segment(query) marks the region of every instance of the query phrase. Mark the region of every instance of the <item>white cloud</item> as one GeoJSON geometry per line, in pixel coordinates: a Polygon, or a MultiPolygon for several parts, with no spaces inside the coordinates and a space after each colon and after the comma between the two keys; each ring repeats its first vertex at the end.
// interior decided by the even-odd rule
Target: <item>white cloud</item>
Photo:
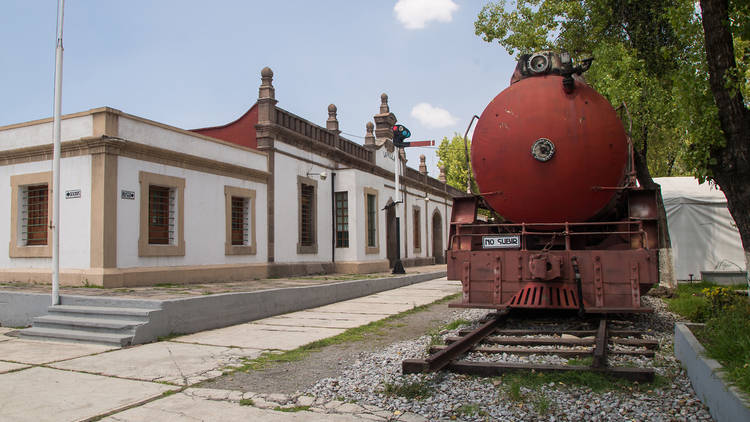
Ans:
{"type": "Polygon", "coordinates": [[[452,14],[458,9],[458,5],[452,0],[398,0],[394,8],[397,19],[408,29],[423,29],[429,21],[448,22],[452,21],[452,14]]]}
{"type": "Polygon", "coordinates": [[[435,107],[427,103],[420,103],[413,107],[410,115],[415,118],[423,125],[428,128],[442,128],[455,125],[458,121],[458,119],[450,114],[447,110],[437,107],[435,107]]]}

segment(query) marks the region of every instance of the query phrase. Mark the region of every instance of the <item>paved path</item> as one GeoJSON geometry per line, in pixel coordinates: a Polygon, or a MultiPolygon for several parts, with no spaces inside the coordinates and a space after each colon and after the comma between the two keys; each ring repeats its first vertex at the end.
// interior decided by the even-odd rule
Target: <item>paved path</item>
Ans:
{"type": "MultiPolygon", "coordinates": [[[[402,275],[394,275],[390,271],[386,272],[359,275],[345,274],[336,274],[305,276],[286,278],[275,278],[199,284],[162,284],[144,287],[104,288],[97,286],[60,286],[60,295],[100,296],[115,297],[123,299],[157,300],[178,299],[194,296],[202,296],[212,294],[249,292],[279,288],[300,287],[330,284],[344,281],[398,277],[402,275]]],[[[17,282],[0,283],[0,291],[50,294],[50,285],[17,282]]],[[[430,273],[446,270],[446,264],[428,266],[408,267],[407,275],[430,273]]]]}
{"type": "MultiPolygon", "coordinates": [[[[221,375],[225,368],[240,364],[243,358],[253,358],[268,350],[291,350],[310,342],[336,335],[350,328],[366,324],[442,298],[460,291],[460,283],[442,278],[383,292],[369,296],[229,327],[174,338],[169,340],[121,349],[91,344],[48,342],[21,339],[4,335],[10,330],[0,327],[0,420],[19,421],[76,421],[105,416],[104,421],[175,421],[190,420],[243,421],[252,420],[275,421],[316,421],[384,420],[390,415],[373,409],[349,413],[323,414],[306,411],[287,413],[239,404],[245,396],[239,391],[186,388],[199,382],[221,375]]],[[[412,415],[401,415],[401,420],[420,420],[412,415]]]]}

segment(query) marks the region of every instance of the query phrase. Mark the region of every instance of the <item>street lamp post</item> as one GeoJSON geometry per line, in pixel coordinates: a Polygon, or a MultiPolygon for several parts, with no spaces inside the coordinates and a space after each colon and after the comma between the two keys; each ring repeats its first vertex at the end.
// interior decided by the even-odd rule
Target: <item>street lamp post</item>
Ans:
{"type": "Polygon", "coordinates": [[[62,39],[63,31],[64,0],[58,0],[57,31],[55,66],[54,99],[53,128],[53,185],[52,189],[53,203],[53,213],[50,223],[52,230],[52,305],[58,305],[60,302],[59,291],[59,241],[60,219],[60,166],[61,144],[61,103],[62,81],[63,43],[62,39]]]}

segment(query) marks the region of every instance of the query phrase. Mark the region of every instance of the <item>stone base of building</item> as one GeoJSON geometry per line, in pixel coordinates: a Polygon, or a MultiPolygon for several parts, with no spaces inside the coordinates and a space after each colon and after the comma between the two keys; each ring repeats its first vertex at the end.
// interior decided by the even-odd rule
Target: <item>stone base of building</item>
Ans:
{"type": "MultiPolygon", "coordinates": [[[[387,260],[357,262],[315,262],[243,264],[126,268],[108,269],[60,270],[60,286],[99,286],[107,288],[152,286],[158,284],[194,284],[239,281],[275,277],[275,278],[336,273],[356,274],[363,273],[385,272],[390,269],[387,260]]],[[[1,269],[0,274],[0,282],[17,282],[35,284],[51,284],[51,271],[47,269],[1,269]]],[[[412,263],[409,265],[430,265],[412,263]]]]}
{"type": "Polygon", "coordinates": [[[435,259],[432,257],[416,257],[412,258],[408,258],[401,260],[404,267],[424,266],[431,265],[435,265],[435,259]]]}

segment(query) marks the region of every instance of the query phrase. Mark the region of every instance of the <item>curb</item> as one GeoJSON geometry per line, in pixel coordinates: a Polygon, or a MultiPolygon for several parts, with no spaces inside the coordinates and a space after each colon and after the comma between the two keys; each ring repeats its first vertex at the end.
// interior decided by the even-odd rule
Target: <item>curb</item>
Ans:
{"type": "MultiPolygon", "coordinates": [[[[61,295],[61,303],[68,305],[103,306],[114,306],[152,309],[149,322],[137,328],[132,344],[147,343],[172,334],[187,334],[239,324],[286,313],[327,305],[446,276],[446,270],[427,273],[414,274],[397,277],[357,280],[319,285],[271,289],[249,292],[219,294],[176,299],[154,300],[127,299],[98,296],[61,295]]],[[[0,300],[0,324],[4,326],[23,326],[30,325],[34,317],[47,315],[51,297],[47,294],[33,293],[1,292],[0,300]]]]}
{"type": "Polygon", "coordinates": [[[681,362],[686,371],[697,396],[707,406],[712,417],[719,422],[750,421],[750,403],[737,388],[725,382],[721,376],[722,366],[716,360],[705,357],[706,350],[699,342],[690,330],[690,327],[703,326],[703,324],[675,323],[674,353],[681,362]]]}

